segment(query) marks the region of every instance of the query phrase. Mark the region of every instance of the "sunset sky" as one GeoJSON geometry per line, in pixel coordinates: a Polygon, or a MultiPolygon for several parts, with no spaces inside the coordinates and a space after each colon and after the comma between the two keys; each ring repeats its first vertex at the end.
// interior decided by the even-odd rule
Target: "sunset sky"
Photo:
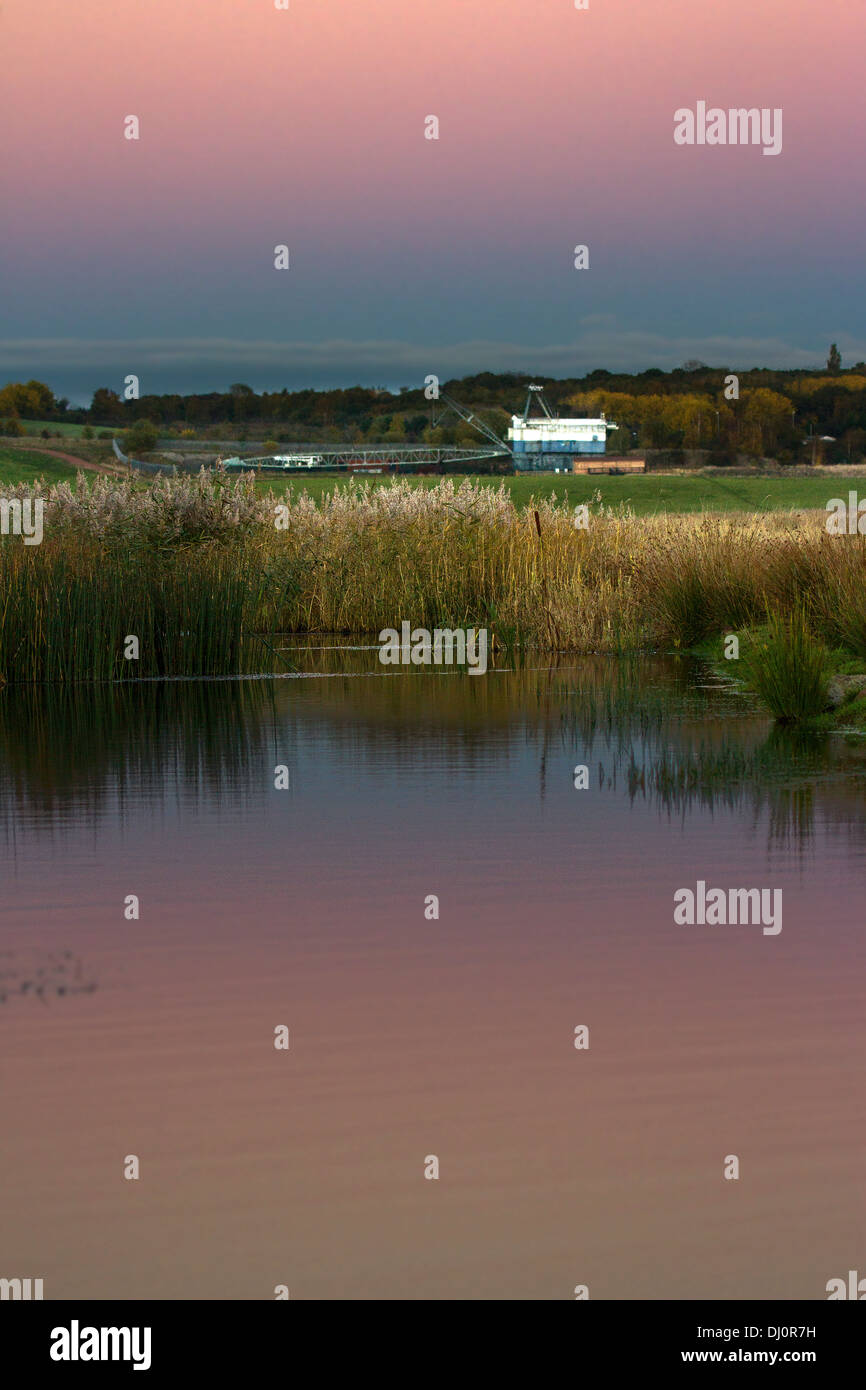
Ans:
{"type": "Polygon", "coordinates": [[[671,367],[690,357],[733,367],[818,365],[835,339],[847,365],[865,358],[863,8],[846,0],[703,0],[592,0],[586,12],[563,0],[295,0],[285,12],[268,0],[2,0],[0,7],[2,188],[0,381],[36,376],[77,401],[139,373],[142,391],[218,389],[240,379],[259,389],[334,384],[419,384],[425,375],[513,369],[571,376],[595,368],[671,367]],[[754,147],[677,147],[673,112],[701,100],[712,106],[783,108],[783,149],[774,159],[754,147]],[[274,246],[290,247],[290,270],[274,270],[274,246]],[[589,270],[574,270],[574,245],[589,246],[589,270]],[[124,139],[124,118],[139,117],[141,140],[124,139]],[[424,139],[425,116],[440,121],[439,141],[424,139]]]}

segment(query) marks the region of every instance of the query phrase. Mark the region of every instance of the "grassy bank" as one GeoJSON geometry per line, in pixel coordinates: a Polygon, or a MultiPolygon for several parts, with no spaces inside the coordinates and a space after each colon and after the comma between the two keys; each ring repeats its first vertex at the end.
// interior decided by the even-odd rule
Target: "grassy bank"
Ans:
{"type": "MultiPolygon", "coordinates": [[[[526,507],[533,498],[550,499],[553,495],[573,506],[589,502],[598,494],[607,507],[628,507],[637,517],[668,513],[684,514],[745,511],[762,513],[779,510],[824,509],[829,498],[846,494],[848,486],[857,487],[859,481],[848,484],[819,473],[814,477],[733,477],[651,474],[635,476],[518,475],[505,477],[479,476],[470,478],[471,483],[497,490],[502,484],[517,507],[526,507]]],[[[271,489],[282,492],[286,487],[294,497],[305,491],[318,502],[346,485],[340,478],[331,475],[259,481],[256,486],[264,497],[271,489]]],[[[405,479],[410,485],[429,489],[442,482],[441,478],[425,476],[405,479]]],[[[454,476],[450,480],[458,487],[462,479],[454,476]]]]}
{"type": "MultiPolygon", "coordinates": [[[[694,474],[621,476],[521,475],[502,477],[482,474],[468,480],[476,485],[497,491],[502,485],[517,507],[527,507],[534,498],[548,500],[554,496],[572,506],[591,502],[597,495],[607,507],[626,507],[637,516],[672,514],[751,512],[824,509],[829,498],[846,494],[848,487],[866,486],[866,480],[847,481],[818,471],[815,476],[744,477],[694,474]]],[[[74,478],[74,468],[62,461],[10,442],[0,445],[0,486],[34,482],[41,475],[48,483],[74,478]]],[[[255,488],[263,499],[272,491],[298,498],[304,492],[319,503],[346,487],[348,480],[337,475],[307,475],[301,476],[259,475],[255,488]]],[[[109,443],[72,437],[73,426],[68,426],[68,439],[46,441],[45,447],[73,454],[94,463],[114,462],[109,443]]],[[[399,480],[410,487],[428,490],[447,480],[459,487],[463,477],[407,476],[399,480]]],[[[371,486],[392,486],[389,478],[372,475],[369,480],[371,486]]]]}
{"type": "Polygon", "coordinates": [[[20,484],[33,485],[41,481],[49,485],[62,482],[74,482],[76,477],[76,469],[73,465],[32,449],[3,446],[0,450],[0,488],[14,487],[20,484]]]}
{"type": "Polygon", "coordinates": [[[28,435],[39,435],[43,429],[47,429],[53,437],[69,440],[95,436],[98,432],[107,432],[103,427],[93,428],[83,424],[45,420],[24,419],[20,420],[21,426],[28,435]],[[91,428],[91,436],[84,436],[84,430],[91,428]]]}
{"type": "Polygon", "coordinates": [[[282,631],[373,634],[406,620],[421,628],[486,626],[497,649],[576,653],[687,649],[717,634],[743,632],[803,612],[815,641],[866,658],[866,538],[827,536],[821,515],[639,516],[592,503],[586,529],[576,526],[573,506],[548,500],[520,509],[507,489],[443,483],[431,488],[362,485],[339,490],[318,506],[309,496],[263,497],[247,479],[161,478],[150,487],[95,477],[91,487],[74,491],[67,483],[46,490],[45,540],[30,548],[14,535],[0,541],[0,674],[8,681],[119,679],[142,676],[220,674],[281,669],[271,639],[282,631]],[[139,657],[128,661],[123,648],[129,635],[138,637],[139,657]]]}

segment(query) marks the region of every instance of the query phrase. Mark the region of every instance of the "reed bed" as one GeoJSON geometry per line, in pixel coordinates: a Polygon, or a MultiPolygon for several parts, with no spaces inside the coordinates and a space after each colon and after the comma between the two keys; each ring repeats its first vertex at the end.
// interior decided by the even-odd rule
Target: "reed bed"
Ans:
{"type": "Polygon", "coordinates": [[[349,483],[317,504],[307,495],[258,494],[251,476],[232,479],[202,473],[199,477],[159,478],[150,486],[99,477],[87,487],[43,489],[45,539],[29,548],[15,535],[0,539],[0,675],[8,681],[112,680],[152,675],[210,675],[279,669],[273,634],[315,632],[373,635],[404,620],[425,628],[486,626],[498,646],[584,654],[686,648],[715,633],[734,631],[803,609],[816,639],[866,656],[866,546],[862,537],[827,536],[822,513],[640,517],[593,504],[587,528],[577,527],[573,509],[554,497],[517,509],[505,489],[447,481],[425,490],[399,480],[390,485],[349,483]],[[139,637],[139,661],[125,660],[124,641],[130,633],[139,637]]]}
{"type": "Polygon", "coordinates": [[[0,548],[0,673],[6,682],[108,680],[190,674],[214,675],[262,668],[265,653],[256,635],[258,569],[248,551],[236,554],[208,546],[190,553],[148,555],[131,547],[127,552],[108,550],[88,537],[47,538],[39,548],[29,551],[5,541],[0,548]],[[138,639],[138,656],[127,658],[131,638],[138,639]]]}
{"type": "Polygon", "coordinates": [[[826,708],[828,687],[832,669],[830,654],[813,633],[805,605],[800,603],[789,613],[769,613],[765,626],[744,654],[743,663],[746,680],[774,716],[782,722],[800,722],[817,717],[826,708]]]}

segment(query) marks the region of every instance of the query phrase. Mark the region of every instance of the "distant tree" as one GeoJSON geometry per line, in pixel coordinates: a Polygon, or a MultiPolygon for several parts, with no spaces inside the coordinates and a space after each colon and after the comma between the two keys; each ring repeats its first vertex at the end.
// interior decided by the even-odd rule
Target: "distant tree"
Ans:
{"type": "Polygon", "coordinates": [[[756,456],[773,455],[780,445],[786,443],[791,426],[792,403],[788,398],[765,388],[745,392],[742,416],[744,432],[741,442],[744,451],[756,456]]]}
{"type": "Polygon", "coordinates": [[[666,402],[663,412],[664,423],[672,442],[679,443],[686,447],[698,447],[709,442],[712,437],[715,424],[714,408],[709,397],[690,394],[669,398],[666,402]]]}
{"type": "Polygon", "coordinates": [[[256,409],[256,397],[252,388],[243,383],[235,383],[230,388],[230,395],[232,399],[232,417],[235,422],[243,422],[249,420],[254,416],[256,409]]]}
{"type": "Polygon", "coordinates": [[[0,414],[8,414],[33,419],[43,419],[51,416],[56,408],[53,394],[48,386],[36,380],[31,380],[26,383],[9,383],[0,390],[0,414]]]}
{"type": "Polygon", "coordinates": [[[830,349],[827,361],[827,368],[830,373],[835,374],[839,372],[841,368],[842,359],[836,343],[832,343],[830,349]]]}
{"type": "Polygon", "coordinates": [[[52,391],[47,385],[34,379],[32,379],[26,383],[25,390],[28,394],[29,399],[28,408],[34,409],[37,413],[37,418],[46,418],[52,416],[55,410],[55,399],[52,391]]]}
{"type": "Polygon", "coordinates": [[[127,448],[137,452],[149,452],[156,447],[159,436],[156,426],[149,420],[137,420],[126,433],[125,440],[127,448]]]}
{"type": "Polygon", "coordinates": [[[0,435],[8,437],[19,437],[24,435],[25,431],[19,420],[15,416],[0,422],[0,435]]]}
{"type": "Polygon", "coordinates": [[[470,446],[474,445],[481,446],[485,445],[486,441],[479,433],[473,425],[466,421],[458,420],[454,428],[455,430],[454,442],[462,446],[470,446]]]}
{"type": "Polygon", "coordinates": [[[91,417],[95,423],[121,423],[124,418],[123,404],[115,391],[105,388],[98,388],[94,393],[90,410],[91,417]]]}
{"type": "Polygon", "coordinates": [[[90,425],[85,425],[82,431],[82,437],[85,439],[92,439],[94,436],[94,431],[90,425]]]}
{"type": "Polygon", "coordinates": [[[854,463],[861,462],[866,455],[866,429],[856,428],[849,431],[844,440],[849,461],[854,463]]]}

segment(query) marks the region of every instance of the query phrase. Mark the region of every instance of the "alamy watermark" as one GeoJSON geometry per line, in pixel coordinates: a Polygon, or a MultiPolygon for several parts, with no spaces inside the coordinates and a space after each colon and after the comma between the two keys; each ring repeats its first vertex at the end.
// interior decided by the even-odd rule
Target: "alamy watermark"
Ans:
{"type": "Polygon", "coordinates": [[[42,543],[43,537],[44,500],[39,497],[35,498],[27,497],[22,500],[14,496],[13,498],[0,498],[0,535],[23,535],[25,545],[37,545],[42,543]]]}
{"type": "Polygon", "coordinates": [[[848,493],[848,502],[841,498],[830,499],[826,505],[827,516],[825,526],[827,533],[833,535],[851,534],[849,535],[866,534],[866,498],[859,500],[857,492],[853,490],[848,493]]]}
{"type": "Polygon", "coordinates": [[[696,102],[696,109],[680,108],[674,112],[674,142],[679,145],[763,145],[762,155],[773,156],[782,151],[782,108],[709,108],[703,100],[696,102]]]}
{"type": "Polygon", "coordinates": [[[380,644],[379,659],[383,665],[450,665],[467,666],[469,674],[482,675],[487,671],[488,635],[487,629],[440,629],[412,628],[410,622],[402,621],[400,634],[396,629],[383,629],[378,638],[380,644]]]}
{"type": "Polygon", "coordinates": [[[866,1278],[859,1278],[858,1271],[849,1269],[847,1284],[843,1278],[833,1278],[828,1281],[825,1287],[828,1297],[828,1301],[849,1300],[862,1301],[866,1300],[866,1278]]]}
{"type": "Polygon", "coordinates": [[[763,925],[763,934],[774,936],[782,931],[782,889],[707,888],[705,880],[698,880],[695,889],[681,888],[674,892],[674,921],[679,925],[763,925]]]}
{"type": "Polygon", "coordinates": [[[134,1371],[149,1370],[151,1362],[152,1329],[148,1327],[130,1327],[80,1326],[78,1319],[73,1319],[69,1327],[57,1326],[51,1332],[50,1358],[55,1361],[130,1361],[134,1371]]]}
{"type": "Polygon", "coordinates": [[[43,1300],[43,1279],[19,1278],[0,1278],[0,1301],[20,1301],[43,1300]]]}

